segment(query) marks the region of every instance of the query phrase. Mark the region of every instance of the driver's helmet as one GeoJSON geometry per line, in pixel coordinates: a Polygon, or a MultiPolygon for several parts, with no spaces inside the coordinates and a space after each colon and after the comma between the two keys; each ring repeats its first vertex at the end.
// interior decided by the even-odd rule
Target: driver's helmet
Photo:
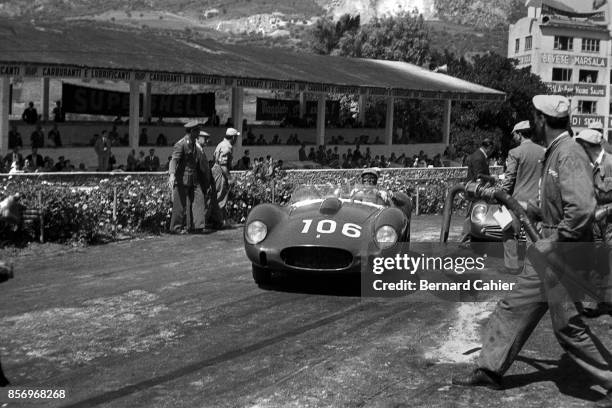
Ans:
{"type": "Polygon", "coordinates": [[[376,185],[379,177],[379,172],[381,171],[377,168],[367,168],[362,171],[361,178],[363,184],[366,185],[376,185]],[[372,180],[372,175],[374,178],[372,183],[371,179],[372,180]]]}

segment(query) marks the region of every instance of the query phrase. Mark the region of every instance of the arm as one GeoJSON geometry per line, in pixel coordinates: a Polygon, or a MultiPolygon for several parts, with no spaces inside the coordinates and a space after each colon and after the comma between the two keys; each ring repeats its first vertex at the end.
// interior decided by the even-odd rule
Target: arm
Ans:
{"type": "Polygon", "coordinates": [[[506,167],[505,178],[502,185],[503,190],[510,195],[512,194],[515,186],[517,174],[518,161],[516,157],[511,153],[509,153],[506,163],[506,167]]]}
{"type": "Polygon", "coordinates": [[[559,184],[563,208],[563,218],[559,224],[557,230],[557,241],[571,241],[576,240],[582,237],[585,231],[591,228],[596,204],[592,179],[592,172],[588,165],[587,160],[580,157],[574,152],[570,152],[567,156],[563,158],[559,164],[559,184]]]}
{"type": "Polygon", "coordinates": [[[178,163],[182,159],[183,155],[183,147],[179,140],[174,146],[172,154],[172,158],[169,164],[169,179],[168,184],[171,189],[174,188],[175,179],[175,175],[178,163]]]}

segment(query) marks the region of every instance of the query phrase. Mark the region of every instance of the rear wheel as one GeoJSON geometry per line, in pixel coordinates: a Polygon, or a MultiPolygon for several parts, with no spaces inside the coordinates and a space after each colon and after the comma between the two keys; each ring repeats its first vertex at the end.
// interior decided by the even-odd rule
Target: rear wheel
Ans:
{"type": "Polygon", "coordinates": [[[265,285],[270,284],[272,279],[271,272],[269,269],[265,268],[252,264],[252,273],[254,281],[258,285],[265,285]]]}

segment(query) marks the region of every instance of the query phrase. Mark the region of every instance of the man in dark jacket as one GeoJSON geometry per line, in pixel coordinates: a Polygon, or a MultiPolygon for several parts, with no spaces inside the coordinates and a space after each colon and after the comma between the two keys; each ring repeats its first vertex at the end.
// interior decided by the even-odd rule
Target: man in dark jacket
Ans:
{"type": "Polygon", "coordinates": [[[34,107],[34,103],[33,102],[29,102],[29,106],[24,111],[22,115],[22,117],[23,121],[29,124],[36,124],[38,121],[38,115],[37,111],[34,107]]]}
{"type": "MultiPolygon", "coordinates": [[[[512,132],[513,140],[518,146],[509,150],[502,189],[518,201],[529,202],[535,202],[538,197],[539,180],[541,172],[541,163],[544,158],[545,149],[531,140],[532,135],[529,121],[522,121],[515,125],[512,132]]],[[[511,227],[504,231],[504,263],[507,271],[513,274],[520,272],[517,245],[517,237],[518,231],[514,231],[511,227]]]]}
{"type": "Polygon", "coordinates": [[[479,175],[482,174],[487,176],[490,175],[488,160],[493,151],[493,144],[490,139],[486,138],[482,142],[481,147],[465,159],[468,173],[467,174],[467,181],[476,181],[479,175]]]}
{"type": "Polygon", "coordinates": [[[200,150],[196,145],[196,139],[199,135],[200,125],[197,121],[190,121],[185,126],[187,134],[174,145],[171,161],[169,167],[169,177],[168,184],[173,192],[173,204],[170,230],[174,233],[184,232],[184,228],[189,232],[193,231],[196,227],[194,221],[194,196],[196,188],[200,188],[203,176],[208,176],[208,173],[203,174],[199,167],[206,160],[202,160],[200,150]]]}
{"type": "MultiPolygon", "coordinates": [[[[547,143],[539,192],[539,215],[542,221],[542,238],[529,249],[524,268],[513,290],[500,301],[490,317],[482,335],[483,343],[477,368],[468,375],[452,379],[453,384],[465,386],[484,386],[495,389],[502,388],[502,376],[508,370],[542,317],[549,310],[555,337],[568,356],[597,383],[607,390],[607,395],[595,406],[612,408],[612,373],[608,359],[609,353],[581,318],[575,304],[576,288],[572,291],[568,282],[568,278],[578,278],[579,272],[566,276],[557,265],[548,262],[549,255],[558,257],[565,266],[575,271],[589,256],[583,252],[592,244],[592,232],[593,214],[596,206],[591,167],[586,153],[571,137],[568,131],[569,123],[570,102],[567,98],[557,95],[538,95],[533,98],[534,112],[534,130],[547,143]]],[[[583,381],[584,376],[575,376],[578,381],[583,381]]]]}

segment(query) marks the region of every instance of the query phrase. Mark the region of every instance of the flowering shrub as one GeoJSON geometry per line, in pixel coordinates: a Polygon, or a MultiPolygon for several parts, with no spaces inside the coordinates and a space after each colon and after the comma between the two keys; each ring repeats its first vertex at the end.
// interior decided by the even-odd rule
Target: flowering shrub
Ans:
{"type": "MultiPolygon", "coordinates": [[[[19,175],[0,179],[0,198],[10,194],[20,193],[22,204],[28,208],[38,208],[39,194],[42,201],[45,240],[56,242],[73,242],[87,244],[113,239],[116,234],[128,235],[158,233],[168,230],[171,213],[171,192],[167,186],[167,176],[159,173],[132,175],[115,174],[111,176],[92,173],[80,176],[34,175],[19,175]]],[[[359,180],[360,170],[338,170],[330,171],[311,170],[307,171],[287,171],[268,178],[257,176],[250,172],[234,172],[232,176],[233,182],[228,201],[228,215],[233,223],[244,223],[250,210],[258,204],[272,201],[281,205],[287,203],[295,187],[309,183],[353,184],[359,180]]],[[[465,177],[465,169],[387,169],[382,171],[379,185],[392,191],[403,191],[412,197],[415,207],[418,188],[419,214],[432,214],[441,212],[447,190],[465,177]]],[[[25,242],[36,239],[39,225],[25,226],[16,234],[0,224],[0,235],[4,240],[25,242]]],[[[459,196],[456,200],[456,208],[464,207],[465,203],[459,196]]]]}

